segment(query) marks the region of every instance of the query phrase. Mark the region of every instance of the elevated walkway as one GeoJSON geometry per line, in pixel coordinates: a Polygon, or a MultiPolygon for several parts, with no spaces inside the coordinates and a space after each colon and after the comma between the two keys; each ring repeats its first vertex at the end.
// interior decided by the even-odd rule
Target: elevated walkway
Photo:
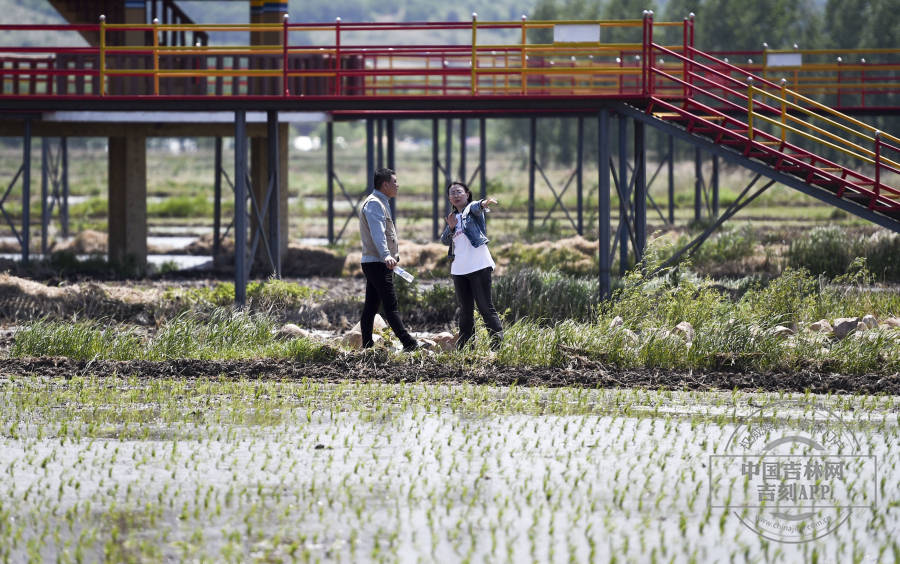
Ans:
{"type": "MultiPolygon", "coordinates": [[[[1,46],[0,135],[22,135],[21,131],[68,132],[60,122],[44,118],[63,112],[230,112],[235,139],[248,135],[247,112],[266,111],[266,132],[271,146],[283,112],[325,112],[336,119],[446,116],[483,117],[563,115],[599,117],[604,124],[610,112],[636,120],[633,225],[619,232],[623,249],[630,230],[638,259],[643,250],[645,192],[643,125],[648,125],[888,229],[900,232],[900,140],[851,117],[849,113],[897,114],[900,85],[900,49],[846,51],[765,50],[757,59],[740,61],[699,51],[693,45],[693,19],[657,23],[648,11],[642,19],[618,21],[553,21],[463,22],[293,23],[286,17],[279,23],[204,26],[166,23],[97,23],[74,26],[0,26],[0,31],[40,31],[77,30],[98,35],[97,45],[86,48],[1,46]],[[666,46],[654,41],[654,32],[667,27],[682,31],[683,43],[666,46]],[[185,33],[205,33],[208,43],[176,44],[162,38],[185,33]],[[124,46],[108,40],[124,32],[134,39],[124,46]],[[627,42],[609,42],[610,32],[632,38],[627,42]],[[234,38],[250,36],[250,44],[234,44],[234,38]],[[820,62],[840,52],[841,62],[820,62]]],[[[243,143],[236,143],[236,182],[243,182],[247,169],[243,143]]],[[[159,122],[159,132],[179,125],[159,122]]],[[[287,155],[273,161],[269,160],[280,169],[287,155]]],[[[236,219],[247,212],[236,205],[236,219]]],[[[618,186],[624,197],[628,186],[618,186]]]]}

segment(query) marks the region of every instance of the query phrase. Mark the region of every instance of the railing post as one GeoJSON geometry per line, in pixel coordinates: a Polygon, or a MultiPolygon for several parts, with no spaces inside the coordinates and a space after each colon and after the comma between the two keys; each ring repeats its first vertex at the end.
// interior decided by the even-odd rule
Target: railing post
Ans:
{"type": "Polygon", "coordinates": [[[471,61],[471,94],[477,94],[477,12],[472,12],[472,33],[471,48],[472,52],[471,61]]]}
{"type": "Polygon", "coordinates": [[[643,44],[642,48],[643,54],[642,75],[643,79],[642,92],[644,96],[651,96],[653,91],[652,84],[652,36],[653,14],[653,10],[647,10],[643,12],[643,44]]]}
{"type": "Polygon", "coordinates": [[[523,95],[527,92],[527,76],[526,72],[527,60],[526,50],[527,38],[527,32],[526,28],[527,16],[523,14],[521,17],[521,50],[520,54],[521,82],[520,88],[523,95]]]}
{"type": "Polygon", "coordinates": [[[836,62],[838,67],[837,74],[837,81],[838,85],[837,88],[836,105],[837,109],[841,109],[841,98],[842,72],[841,74],[842,57],[837,57],[836,62]]]}
{"type": "Polygon", "coordinates": [[[747,89],[748,105],[748,138],[752,141],[754,136],[753,129],[753,97],[754,93],[753,78],[751,77],[747,77],[747,81],[748,85],[747,89]]]}
{"type": "Polygon", "coordinates": [[[289,14],[283,14],[283,38],[282,36],[283,51],[282,70],[283,76],[283,96],[289,96],[288,65],[288,35],[289,14]]]}
{"type": "Polygon", "coordinates": [[[642,41],[641,54],[642,58],[641,67],[641,91],[643,96],[647,96],[649,92],[647,81],[647,67],[648,63],[647,56],[647,29],[648,11],[644,10],[642,13],[642,41]]]}
{"type": "Polygon", "coordinates": [[[159,48],[158,29],[159,21],[157,17],[152,20],[153,32],[153,68],[154,72],[153,77],[154,91],[154,95],[159,95],[159,48]]]}
{"type": "Polygon", "coordinates": [[[782,124],[781,131],[781,136],[782,148],[786,141],[786,124],[787,104],[786,95],[787,97],[786,87],[787,81],[784,77],[780,81],[781,89],[782,107],[781,120],[782,124]]]}
{"type": "Polygon", "coordinates": [[[335,95],[341,96],[342,90],[342,81],[341,70],[342,66],[341,53],[341,34],[340,32],[341,18],[336,16],[335,21],[335,74],[336,79],[335,88],[335,95]]]}
{"type": "MultiPolygon", "coordinates": [[[[866,72],[864,69],[860,71],[861,95],[861,104],[860,102],[861,107],[865,107],[865,103],[866,89],[865,85],[866,81],[866,72]]],[[[866,64],[866,58],[861,58],[860,62],[862,66],[866,64]]]]}
{"type": "Polygon", "coordinates": [[[106,68],[106,61],[105,57],[106,53],[106,15],[100,15],[100,28],[99,33],[100,37],[99,46],[99,64],[100,68],[99,73],[100,91],[100,95],[104,97],[106,90],[105,80],[106,68]]]}
{"type": "Polygon", "coordinates": [[[690,94],[688,86],[690,82],[689,67],[688,61],[689,51],[688,37],[689,33],[688,29],[689,23],[689,18],[685,17],[683,21],[683,44],[682,77],[684,83],[682,87],[685,107],[690,94]]]}
{"type": "Polygon", "coordinates": [[[881,165],[880,160],[880,154],[881,142],[880,138],[881,134],[879,130],[874,133],[874,147],[875,153],[874,157],[875,163],[875,183],[874,187],[875,191],[875,197],[870,201],[869,208],[873,209],[876,201],[880,196],[880,169],[881,165]]]}

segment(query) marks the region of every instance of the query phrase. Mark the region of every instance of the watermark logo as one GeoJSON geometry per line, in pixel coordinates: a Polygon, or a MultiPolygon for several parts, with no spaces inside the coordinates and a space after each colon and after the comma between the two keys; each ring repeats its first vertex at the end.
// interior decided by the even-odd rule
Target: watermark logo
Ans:
{"type": "Polygon", "coordinates": [[[729,509],[746,526],[766,539],[780,542],[801,543],[817,539],[830,533],[847,520],[854,509],[871,508],[877,503],[877,462],[875,456],[864,454],[856,437],[839,416],[816,403],[798,399],[772,403],[759,409],[735,430],[721,454],[709,457],[709,502],[711,506],[729,509]]]}

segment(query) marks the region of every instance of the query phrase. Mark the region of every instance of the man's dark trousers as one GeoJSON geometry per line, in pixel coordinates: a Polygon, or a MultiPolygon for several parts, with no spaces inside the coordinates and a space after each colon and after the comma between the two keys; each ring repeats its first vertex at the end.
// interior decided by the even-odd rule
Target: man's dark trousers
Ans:
{"type": "Polygon", "coordinates": [[[405,347],[415,346],[416,341],[405,328],[399,314],[396,294],[393,281],[393,272],[382,262],[367,262],[362,264],[362,269],[367,282],[364,305],[361,320],[361,326],[362,348],[373,347],[372,333],[375,316],[380,306],[383,306],[385,320],[405,347]]]}

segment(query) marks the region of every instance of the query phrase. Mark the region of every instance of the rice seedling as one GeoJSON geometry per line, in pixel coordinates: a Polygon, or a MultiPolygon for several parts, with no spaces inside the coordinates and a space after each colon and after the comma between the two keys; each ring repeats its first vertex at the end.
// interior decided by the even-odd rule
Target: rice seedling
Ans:
{"type": "MultiPolygon", "coordinates": [[[[9,559],[94,559],[113,554],[122,559],[316,559],[397,558],[402,554],[447,560],[499,558],[643,561],[651,553],[661,560],[765,559],[788,562],[804,557],[804,547],[766,545],[728,512],[707,506],[706,455],[719,452],[740,420],[756,405],[779,395],[628,390],[531,389],[367,383],[267,382],[225,380],[155,381],[89,376],[68,381],[14,377],[0,383],[0,508],[0,523],[0,556],[9,559]]],[[[816,397],[845,417],[883,468],[880,497],[887,503],[898,495],[896,442],[899,437],[895,397],[816,397]]],[[[840,559],[857,557],[861,541],[885,556],[891,554],[897,513],[877,504],[867,518],[852,520],[816,546],[840,559]]]]}

